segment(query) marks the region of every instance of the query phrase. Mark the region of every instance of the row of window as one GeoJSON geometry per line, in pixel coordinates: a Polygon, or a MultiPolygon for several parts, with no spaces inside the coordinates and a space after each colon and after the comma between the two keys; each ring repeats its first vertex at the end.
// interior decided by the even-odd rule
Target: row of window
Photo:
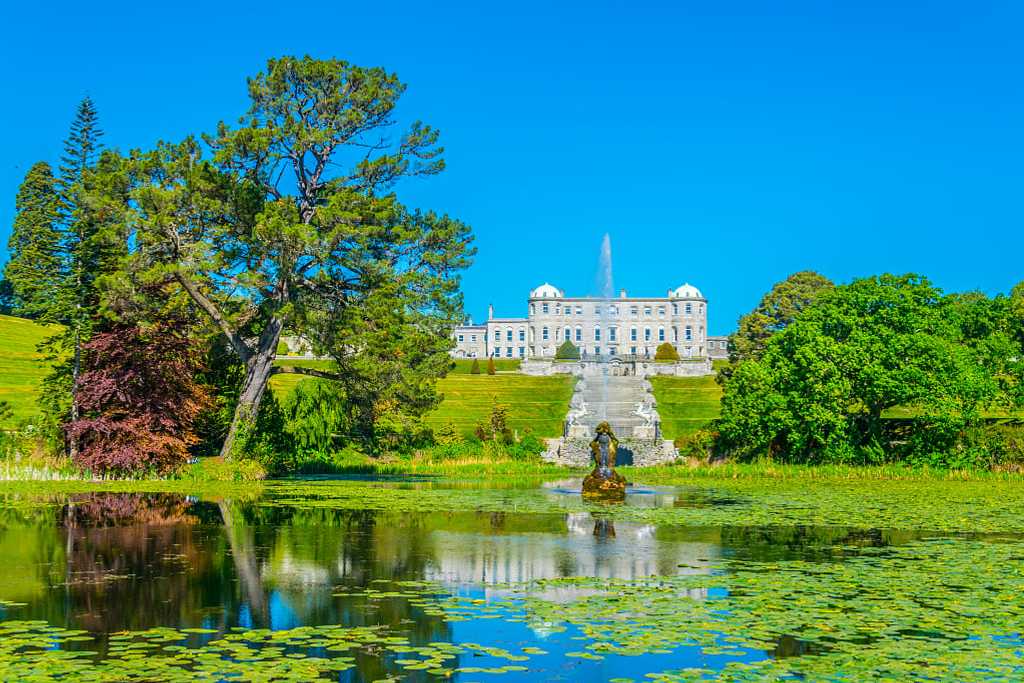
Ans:
{"type": "MultiPolygon", "coordinates": [[[[585,313],[582,305],[568,305],[554,304],[554,314],[559,316],[563,315],[563,309],[565,317],[571,317],[575,310],[575,315],[581,316],[585,313]]],[[[620,310],[625,311],[625,307],[621,308],[615,304],[609,304],[607,308],[607,315],[614,317],[620,316],[620,310]]],[[[633,318],[639,318],[641,307],[637,305],[628,306],[629,315],[633,318]]],[[[682,304],[684,315],[692,315],[694,310],[693,304],[689,302],[682,304]]],[[[642,306],[643,317],[652,317],[655,309],[651,306],[642,306]]],[[[666,318],[666,306],[658,306],[656,309],[658,318],[666,318]]],[[[545,302],[540,305],[542,314],[550,314],[551,305],[545,302]]],[[[595,304],[593,310],[594,315],[598,316],[602,315],[603,308],[601,304],[595,304]]],[[[671,303],[672,315],[679,315],[679,304],[671,303]]],[[[538,306],[534,303],[530,303],[530,315],[536,315],[538,306]]],[[[703,304],[698,304],[698,312],[703,313],[704,308],[703,304]]]]}
{"type": "MultiPolygon", "coordinates": [[[[526,348],[521,347],[496,347],[491,355],[498,357],[515,358],[513,357],[525,358],[526,348]]],[[[647,347],[639,349],[635,346],[631,346],[627,352],[632,355],[646,355],[650,356],[653,352],[651,348],[647,347]]],[[[592,353],[595,355],[602,355],[602,347],[595,346],[590,349],[582,348],[581,350],[586,353],[592,353]]],[[[607,351],[609,355],[618,355],[619,351],[618,347],[608,347],[607,351]]],[[[693,348],[688,348],[684,350],[684,356],[689,357],[693,355],[693,348]]],[[[703,353],[703,347],[701,347],[698,353],[703,353]]]]}
{"type": "MultiPolygon", "coordinates": [[[[583,328],[577,325],[574,330],[567,326],[564,330],[564,334],[560,336],[561,329],[555,328],[555,341],[574,340],[578,342],[583,341],[583,328]]],[[[618,328],[613,326],[608,328],[607,341],[618,341],[618,328]]],[[[683,329],[683,341],[693,341],[693,327],[688,325],[683,329]]],[[[652,328],[646,326],[643,330],[643,341],[653,341],[652,328]]],[[[629,341],[639,341],[638,327],[631,327],[629,331],[629,341]]],[[[658,327],[657,332],[657,341],[662,342],[666,341],[666,331],[665,327],[658,327]]],[[[602,341],[602,328],[598,326],[593,329],[593,341],[602,341]]],[[[541,332],[542,341],[550,341],[550,332],[548,326],[543,326],[541,332]]],[[[518,328],[518,341],[522,342],[526,341],[526,328],[518,328]]],[[[679,341],[678,328],[674,326],[671,329],[672,342],[679,341]]],[[[513,330],[510,328],[505,331],[505,340],[509,342],[513,341],[513,330]]],[[[460,334],[456,336],[460,343],[465,343],[465,334],[460,334]]],[[[472,343],[477,342],[477,335],[473,334],[469,336],[472,343]]],[[[501,330],[496,333],[495,341],[501,341],[501,330]]],[[[531,328],[531,342],[535,342],[533,328],[531,328]]],[[[726,348],[724,340],[720,348],[726,348]]],[[[703,335],[703,326],[699,330],[703,335]]],[[[487,340],[486,333],[483,340],[487,340]]]]}

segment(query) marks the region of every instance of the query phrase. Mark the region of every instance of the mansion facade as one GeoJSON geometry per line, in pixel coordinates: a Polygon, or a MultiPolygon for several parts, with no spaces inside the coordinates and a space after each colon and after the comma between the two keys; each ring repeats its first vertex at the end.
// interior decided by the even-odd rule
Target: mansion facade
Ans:
{"type": "Polygon", "coordinates": [[[567,297],[562,290],[546,283],[529,292],[527,318],[497,318],[490,306],[486,323],[460,325],[453,329],[454,346],[450,354],[456,358],[484,358],[488,357],[517,359],[554,357],[559,346],[568,339],[584,354],[596,356],[629,356],[653,358],[659,345],[668,341],[676,348],[681,358],[727,358],[726,337],[707,337],[707,301],[697,287],[687,284],[669,291],[665,297],[629,297],[624,289],[617,298],[583,297],[567,297]]]}

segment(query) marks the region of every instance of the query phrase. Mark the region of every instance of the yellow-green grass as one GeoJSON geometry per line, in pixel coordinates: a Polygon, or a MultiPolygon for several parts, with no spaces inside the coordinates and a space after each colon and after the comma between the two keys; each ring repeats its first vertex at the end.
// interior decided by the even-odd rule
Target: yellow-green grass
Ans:
{"type": "Polygon", "coordinates": [[[471,434],[476,425],[488,420],[495,402],[509,407],[509,427],[522,433],[528,430],[538,437],[553,437],[561,435],[575,379],[567,375],[559,375],[539,377],[516,374],[480,375],[452,374],[439,382],[438,387],[444,398],[440,406],[426,417],[426,423],[436,428],[451,421],[462,434],[471,434]]]}
{"type": "Polygon", "coordinates": [[[0,400],[9,404],[13,414],[0,422],[0,428],[10,429],[40,414],[39,399],[42,381],[49,370],[49,365],[37,350],[38,344],[57,330],[53,327],[45,326],[26,319],[0,315],[0,400]]]}
{"type": "MultiPolygon", "coordinates": [[[[518,361],[500,361],[506,366],[498,365],[500,375],[486,375],[486,369],[479,375],[468,374],[468,364],[464,361],[456,361],[457,369],[438,382],[438,391],[444,397],[439,407],[425,417],[425,422],[434,429],[451,422],[463,435],[471,435],[477,425],[488,420],[495,402],[508,406],[508,426],[522,435],[528,431],[539,437],[553,437],[561,435],[575,379],[568,375],[541,377],[527,376],[512,372],[518,365],[518,361]],[[460,372],[464,364],[467,371],[460,372]]],[[[270,386],[278,398],[284,398],[299,382],[309,379],[301,375],[279,374],[272,377],[270,386]]],[[[332,361],[312,360],[281,360],[282,365],[330,369],[332,361]]]]}
{"type": "Polygon", "coordinates": [[[678,377],[656,376],[650,378],[657,403],[657,407],[661,420],[662,431],[665,438],[671,439],[693,433],[720,415],[722,391],[720,386],[716,383],[714,375],[698,377],[678,377]]]}
{"type": "MultiPolygon", "coordinates": [[[[515,372],[519,370],[521,361],[516,359],[495,359],[495,368],[496,372],[515,372]]],[[[470,374],[473,360],[467,359],[460,359],[454,361],[454,366],[449,374],[470,374]]],[[[486,374],[489,361],[485,358],[478,359],[481,374],[486,374]]]]}

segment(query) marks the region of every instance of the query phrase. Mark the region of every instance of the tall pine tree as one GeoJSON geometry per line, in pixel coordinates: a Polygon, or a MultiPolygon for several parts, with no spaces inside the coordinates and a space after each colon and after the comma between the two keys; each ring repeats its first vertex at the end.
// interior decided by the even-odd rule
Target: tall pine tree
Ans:
{"type": "MultiPolygon", "coordinates": [[[[62,332],[44,342],[44,348],[55,362],[53,372],[44,380],[43,408],[59,427],[79,417],[76,383],[81,372],[83,346],[90,338],[94,322],[98,317],[99,300],[96,284],[103,250],[100,235],[101,218],[95,207],[97,203],[93,172],[100,157],[102,135],[94,103],[87,96],[79,105],[65,144],[58,177],[54,180],[51,173],[53,204],[45,215],[40,211],[25,215],[26,223],[32,224],[24,232],[32,237],[24,242],[32,248],[16,258],[12,248],[12,263],[20,263],[6,275],[12,279],[16,295],[34,303],[32,311],[41,321],[63,325],[62,332]],[[47,260],[30,263],[38,253],[47,253],[47,260]],[[37,273],[42,279],[32,280],[37,273]],[[47,220],[53,229],[47,230],[47,220]],[[23,275],[16,275],[21,267],[23,275]]],[[[77,455],[77,439],[71,438],[68,445],[71,455],[77,455]]],[[[45,178],[41,172],[37,184],[42,185],[45,178]]]]}
{"type": "Polygon", "coordinates": [[[39,162],[31,166],[20,187],[16,199],[16,214],[8,246],[10,258],[4,269],[4,279],[10,284],[12,313],[31,318],[52,319],[51,313],[65,274],[62,253],[62,234],[60,228],[59,202],[55,179],[49,163],[39,162]]]}

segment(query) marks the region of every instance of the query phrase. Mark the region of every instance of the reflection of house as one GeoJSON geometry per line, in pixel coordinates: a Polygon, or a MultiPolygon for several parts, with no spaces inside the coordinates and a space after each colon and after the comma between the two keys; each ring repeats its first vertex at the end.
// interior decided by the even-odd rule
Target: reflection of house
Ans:
{"type": "Polygon", "coordinates": [[[653,526],[626,522],[616,522],[602,535],[595,535],[595,518],[588,513],[571,513],[566,520],[568,534],[564,535],[522,533],[490,536],[442,531],[433,532],[434,561],[428,564],[425,578],[448,583],[481,583],[489,585],[573,576],[632,579],[654,575],[672,575],[682,573],[705,573],[707,566],[719,556],[718,546],[711,543],[658,541],[653,526]]]}

